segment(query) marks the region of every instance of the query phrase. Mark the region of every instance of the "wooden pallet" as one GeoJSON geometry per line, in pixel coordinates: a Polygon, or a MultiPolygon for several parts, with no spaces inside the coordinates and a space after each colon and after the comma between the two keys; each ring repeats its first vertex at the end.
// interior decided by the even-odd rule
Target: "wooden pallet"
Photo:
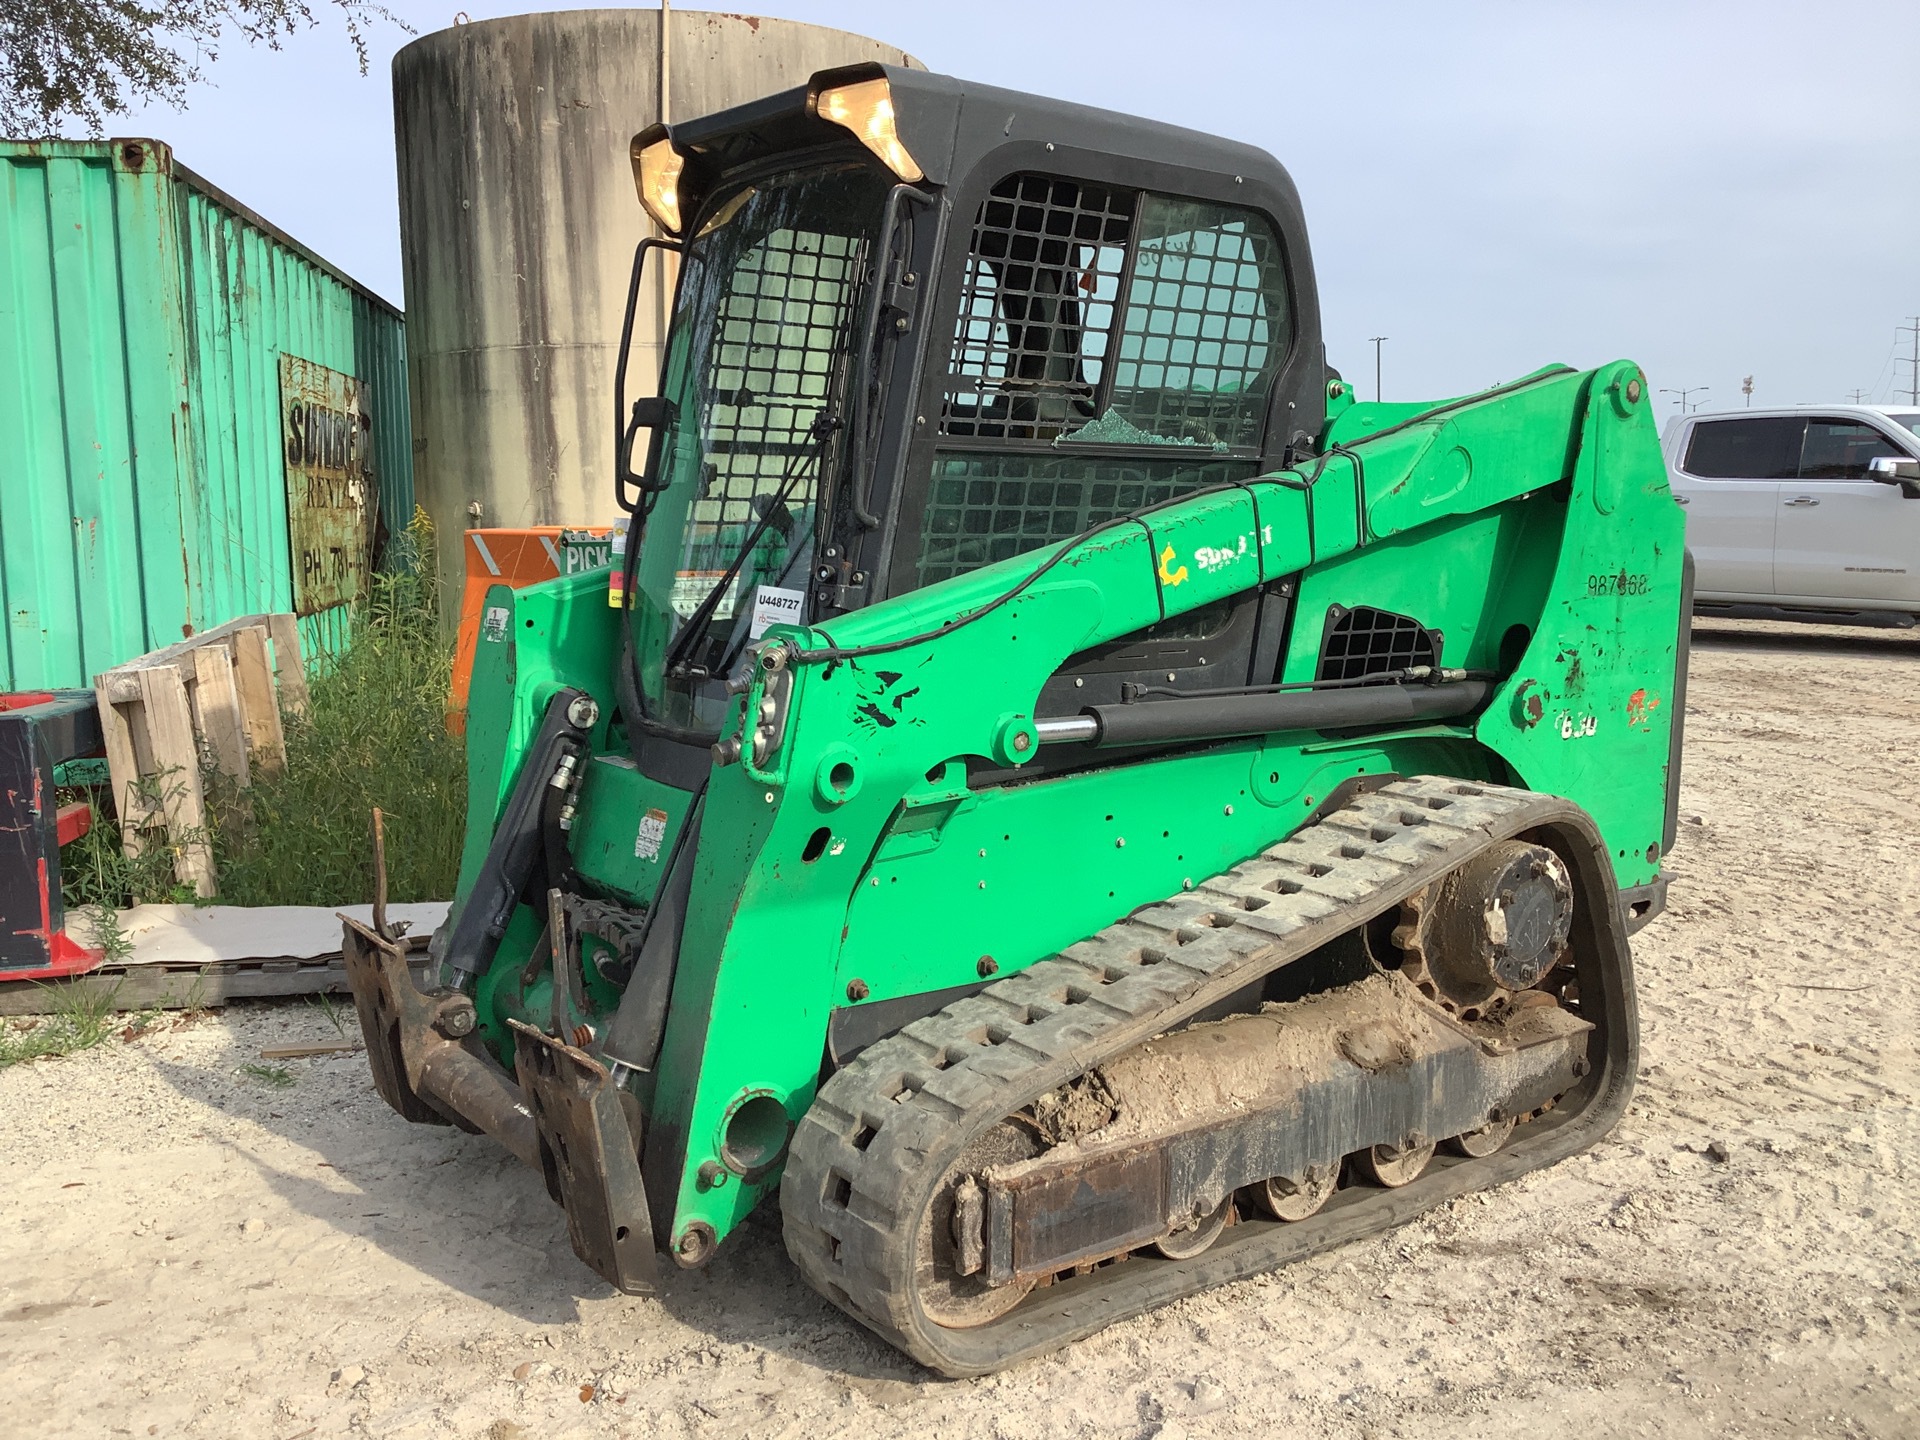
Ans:
{"type": "MultiPolygon", "coordinates": [[[[56,1009],[56,996],[96,996],[118,1010],[219,1008],[236,999],[351,993],[342,959],[338,954],[326,957],[223,961],[199,965],[146,964],[124,965],[108,963],[83,975],[47,982],[24,980],[0,983],[0,1016],[45,1014],[56,1009]]],[[[428,936],[408,937],[409,965],[417,984],[426,984],[429,966],[426,950],[428,936]]]]}
{"type": "Polygon", "coordinates": [[[274,773],[287,765],[281,705],[292,715],[305,715],[309,700],[295,615],[284,613],[245,616],[103,672],[94,679],[115,806],[127,855],[139,856],[151,841],[152,831],[163,831],[173,851],[176,878],[204,899],[217,895],[217,878],[207,834],[207,803],[202,768],[215,770],[244,788],[255,772],[274,773]]]}

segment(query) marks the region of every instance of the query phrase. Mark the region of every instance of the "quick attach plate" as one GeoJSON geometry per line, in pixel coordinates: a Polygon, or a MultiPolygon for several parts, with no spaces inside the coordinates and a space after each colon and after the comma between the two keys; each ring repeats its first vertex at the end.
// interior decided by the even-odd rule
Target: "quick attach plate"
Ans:
{"type": "Polygon", "coordinates": [[[571,1243],[580,1259],[624,1293],[649,1294],[655,1289],[657,1274],[652,1225],[638,1162],[638,1140],[608,1070],[586,1053],[517,1020],[509,1020],[515,1039],[516,1070],[538,1131],[541,1163],[550,1193],[566,1212],[571,1243]]]}
{"type": "Polygon", "coordinates": [[[343,917],[343,954],[378,1092],[403,1117],[419,1123],[452,1123],[468,1131],[492,1136],[530,1167],[540,1168],[538,1137],[529,1110],[513,1080],[479,1045],[473,1034],[474,1011],[470,998],[453,990],[419,991],[409,971],[403,941],[391,940],[349,918],[343,917]]]}

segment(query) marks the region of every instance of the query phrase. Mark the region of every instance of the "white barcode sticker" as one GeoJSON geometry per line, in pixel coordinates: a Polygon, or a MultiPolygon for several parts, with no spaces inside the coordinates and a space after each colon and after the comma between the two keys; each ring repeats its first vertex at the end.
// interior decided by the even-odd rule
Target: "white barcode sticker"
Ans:
{"type": "Polygon", "coordinates": [[[759,639],[772,623],[798,625],[802,623],[802,613],[805,591],[761,585],[756,588],[750,626],[750,639],[759,639]]]}

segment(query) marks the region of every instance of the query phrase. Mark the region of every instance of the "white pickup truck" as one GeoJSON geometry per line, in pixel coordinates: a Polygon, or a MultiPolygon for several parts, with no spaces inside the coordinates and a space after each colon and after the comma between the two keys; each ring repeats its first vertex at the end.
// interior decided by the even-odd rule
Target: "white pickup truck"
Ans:
{"type": "Polygon", "coordinates": [[[1840,405],[1688,415],[1670,420],[1663,441],[1673,493],[1688,512],[1688,544],[1695,561],[1695,613],[1912,627],[1920,611],[1920,410],[1840,405]]]}

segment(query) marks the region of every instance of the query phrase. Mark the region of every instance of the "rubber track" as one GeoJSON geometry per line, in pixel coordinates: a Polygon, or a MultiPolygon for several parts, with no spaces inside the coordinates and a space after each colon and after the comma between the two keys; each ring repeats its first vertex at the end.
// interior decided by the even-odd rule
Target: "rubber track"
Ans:
{"type": "Polygon", "coordinates": [[[930,1323],[915,1303],[914,1280],[919,1229],[940,1180],[974,1138],[1033,1099],[1379,914],[1494,841],[1543,824],[1581,832],[1609,891],[1614,879],[1592,821],[1564,799],[1449,778],[1419,777],[1374,790],[1190,892],[1147,906],[1075,946],[879,1041],[827,1081],[797,1128],[782,1178],[781,1201],[788,1252],[810,1283],[856,1319],[931,1368],[953,1377],[985,1373],[1210,1285],[1262,1272],[1303,1254],[1401,1221],[1446,1198],[1523,1172],[1586,1146],[1625,1106],[1635,1049],[1624,931],[1615,913],[1598,927],[1620,970],[1613,1008],[1619,1035],[1586,1100],[1537,1128],[1559,1132],[1455,1168],[1440,1167],[1404,1190],[1368,1192],[1365,1205],[1336,1203],[1298,1226],[1241,1225],[1203,1256],[1184,1262],[1138,1259],[1037,1291],[1005,1316],[979,1328],[954,1330],[930,1323]]]}

